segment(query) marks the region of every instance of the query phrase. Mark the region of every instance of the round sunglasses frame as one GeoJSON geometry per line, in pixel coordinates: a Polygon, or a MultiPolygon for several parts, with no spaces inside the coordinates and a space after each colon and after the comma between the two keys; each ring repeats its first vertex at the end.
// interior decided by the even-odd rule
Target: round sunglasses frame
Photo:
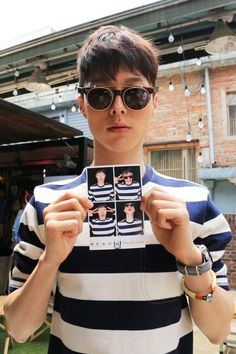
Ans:
{"type": "Polygon", "coordinates": [[[149,102],[150,100],[151,94],[155,94],[158,90],[158,86],[152,87],[141,87],[143,86],[138,87],[134,86],[135,87],[128,87],[121,89],[116,89],[105,87],[78,87],[78,93],[82,95],[83,94],[86,96],[88,104],[91,108],[97,111],[104,111],[110,107],[113,103],[116,96],[121,96],[122,101],[126,108],[127,108],[133,111],[139,111],[145,108],[149,102]],[[129,107],[125,101],[125,95],[128,91],[133,89],[142,89],[147,92],[148,96],[148,98],[145,105],[141,108],[136,109],[132,108],[129,107]],[[108,91],[111,95],[111,101],[109,105],[107,107],[100,109],[93,107],[89,101],[89,96],[88,96],[90,92],[97,89],[103,89],[108,91]]]}

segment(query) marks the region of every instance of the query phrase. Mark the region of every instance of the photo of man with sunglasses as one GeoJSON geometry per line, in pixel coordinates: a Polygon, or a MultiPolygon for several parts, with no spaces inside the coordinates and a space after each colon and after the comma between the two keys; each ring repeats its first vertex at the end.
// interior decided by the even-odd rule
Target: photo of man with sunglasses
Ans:
{"type": "Polygon", "coordinates": [[[123,236],[135,236],[142,235],[143,233],[143,223],[142,218],[141,220],[142,215],[140,210],[138,210],[139,206],[139,203],[135,204],[134,202],[120,202],[119,204],[118,202],[119,208],[123,210],[123,214],[126,217],[117,222],[118,230],[118,235],[123,236]],[[135,216],[137,215],[139,211],[139,217],[135,216]]]}
{"type": "MultiPolygon", "coordinates": [[[[124,168],[124,169],[121,174],[120,174],[116,177],[115,178],[115,185],[116,199],[119,200],[140,200],[141,196],[141,186],[139,181],[134,180],[134,174],[133,169],[125,167],[124,168]]],[[[116,172],[116,167],[115,170],[116,172]]]]}
{"type": "Polygon", "coordinates": [[[222,342],[228,333],[233,315],[233,302],[228,291],[227,268],[221,258],[231,237],[231,231],[224,217],[212,200],[208,190],[204,186],[160,174],[144,161],[143,144],[152,119],[158,119],[158,54],[156,43],[125,27],[108,25],[97,29],[87,37],[78,54],[79,95],[78,100],[80,109],[87,121],[93,137],[94,155],[92,166],[141,165],[142,193],[140,208],[145,214],[144,229],[145,247],[107,250],[89,250],[90,233],[88,219],[88,210],[94,207],[87,194],[86,169],[81,175],[70,181],[66,180],[57,185],[48,184],[37,186],[23,213],[19,235],[20,240],[15,249],[16,260],[10,284],[10,294],[6,299],[4,308],[9,332],[16,340],[23,342],[40,327],[46,317],[48,304],[52,290],[56,284],[53,318],[48,353],[53,354],[73,353],[97,354],[193,354],[193,330],[192,319],[213,344],[222,342]]]}

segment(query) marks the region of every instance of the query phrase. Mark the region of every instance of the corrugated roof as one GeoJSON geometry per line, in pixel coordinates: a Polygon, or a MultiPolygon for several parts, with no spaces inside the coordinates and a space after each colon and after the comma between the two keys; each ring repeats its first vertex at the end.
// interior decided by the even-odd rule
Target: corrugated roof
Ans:
{"type": "Polygon", "coordinates": [[[80,130],[62,123],[55,121],[40,114],[21,107],[9,102],[0,99],[0,144],[5,144],[38,140],[52,139],[66,137],[82,136],[83,134],[80,130]]]}

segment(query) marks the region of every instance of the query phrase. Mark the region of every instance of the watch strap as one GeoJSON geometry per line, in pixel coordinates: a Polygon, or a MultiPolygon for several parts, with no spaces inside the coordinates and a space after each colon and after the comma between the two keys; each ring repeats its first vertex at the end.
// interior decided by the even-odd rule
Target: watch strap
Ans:
{"type": "Polygon", "coordinates": [[[202,263],[198,265],[194,266],[185,265],[177,259],[176,262],[177,268],[180,273],[184,275],[190,275],[199,276],[208,271],[211,270],[213,261],[211,256],[210,253],[205,245],[196,245],[196,247],[200,249],[202,254],[202,263]]]}
{"type": "Polygon", "coordinates": [[[211,276],[212,277],[211,290],[207,293],[206,294],[202,293],[196,293],[187,288],[187,287],[185,284],[184,278],[182,278],[181,283],[182,288],[186,294],[190,297],[194,299],[201,300],[203,300],[209,303],[210,302],[211,302],[213,297],[213,293],[216,287],[216,276],[214,271],[210,270],[211,276]]]}

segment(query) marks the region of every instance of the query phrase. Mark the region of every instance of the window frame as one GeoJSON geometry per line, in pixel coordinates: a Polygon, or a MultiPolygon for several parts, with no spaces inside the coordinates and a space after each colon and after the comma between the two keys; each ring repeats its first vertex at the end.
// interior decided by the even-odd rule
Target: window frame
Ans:
{"type": "MultiPolygon", "coordinates": [[[[191,142],[181,141],[183,142],[173,143],[164,143],[148,144],[144,144],[144,160],[147,164],[151,165],[151,152],[153,151],[174,150],[181,150],[194,149],[195,151],[195,178],[193,182],[195,182],[199,183],[198,170],[197,157],[199,154],[200,150],[199,141],[197,140],[192,140],[191,142]]],[[[164,172],[156,170],[159,172],[162,173],[164,172]]],[[[184,179],[189,179],[185,177],[184,177],[184,179]]]]}

